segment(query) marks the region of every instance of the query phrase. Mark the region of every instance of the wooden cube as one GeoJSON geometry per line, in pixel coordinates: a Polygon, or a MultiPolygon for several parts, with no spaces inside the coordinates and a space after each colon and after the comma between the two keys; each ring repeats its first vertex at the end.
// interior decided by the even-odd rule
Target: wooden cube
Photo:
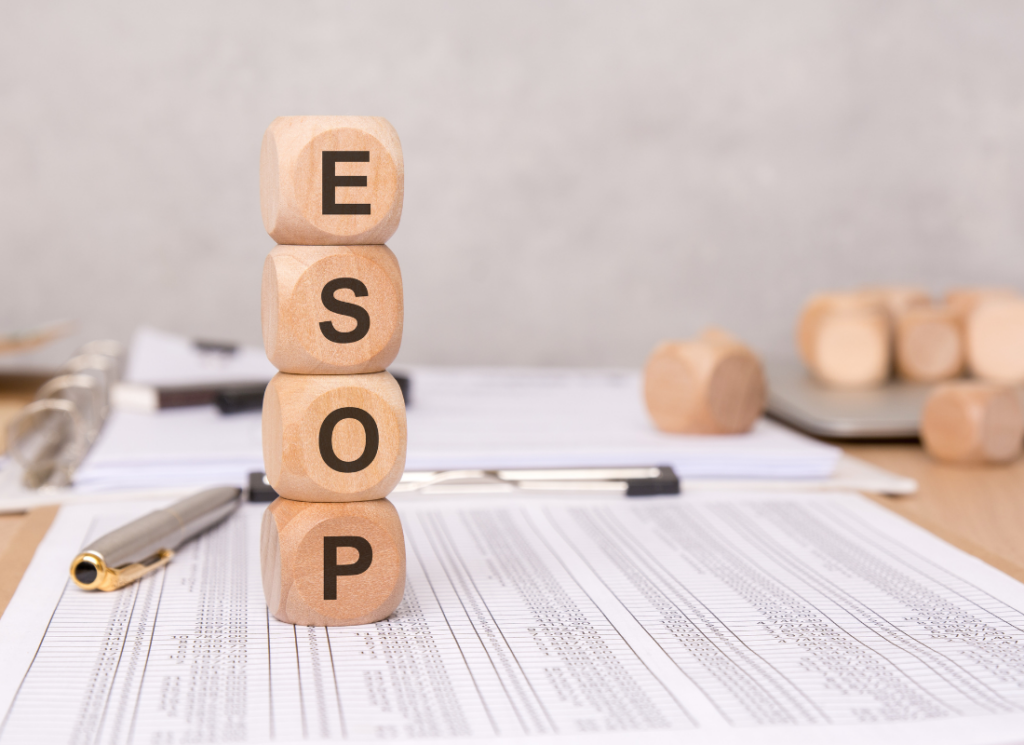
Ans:
{"type": "Polygon", "coordinates": [[[954,310],[965,319],[969,313],[983,301],[994,299],[1003,299],[1020,297],[1019,293],[1010,288],[1002,287],[961,287],[948,290],[945,296],[945,304],[954,310]]]}
{"type": "Polygon", "coordinates": [[[712,328],[696,340],[664,342],[655,349],[646,365],[644,391],[647,408],[657,427],[665,432],[702,434],[728,434],[748,431],[765,407],[766,385],[761,363],[752,351],[724,332],[712,328]]]}
{"type": "Polygon", "coordinates": [[[404,316],[402,281],[397,259],[386,245],[334,247],[304,246],[277,246],[268,256],[264,265],[262,292],[262,320],[264,344],[269,359],[281,372],[303,374],[351,374],[383,371],[396,358],[401,342],[404,316]]]}
{"type": "Polygon", "coordinates": [[[961,325],[957,311],[947,306],[929,306],[914,306],[904,311],[896,320],[896,332],[895,349],[897,370],[902,377],[910,381],[932,383],[959,376],[963,369],[965,359],[961,325]]]}
{"type": "Polygon", "coordinates": [[[266,602],[272,615],[283,622],[309,626],[341,626],[371,623],[387,618],[400,604],[405,588],[406,561],[403,531],[396,508],[386,499],[346,504],[301,502],[278,498],[268,506],[263,519],[261,534],[261,571],[266,602]]]}
{"type": "Polygon", "coordinates": [[[884,303],[870,293],[846,292],[814,295],[803,308],[798,328],[798,346],[801,357],[812,374],[823,383],[837,387],[869,387],[882,385],[889,377],[892,364],[892,334],[889,316],[884,303]]]}
{"type": "Polygon", "coordinates": [[[937,386],[926,401],[920,427],[920,437],[928,453],[939,460],[968,464],[1002,463],[1011,461],[1019,456],[1024,440],[1024,412],[1017,394],[1013,389],[995,384],[973,381],[956,381],[937,386]]]}
{"type": "Polygon", "coordinates": [[[336,245],[383,244],[395,233],[402,213],[404,186],[404,164],[400,142],[394,129],[384,118],[355,116],[294,116],[277,118],[267,129],[262,144],[260,170],[261,209],[266,230],[278,243],[296,245],[336,245]]]}
{"type": "Polygon", "coordinates": [[[896,285],[889,285],[885,286],[874,286],[865,288],[859,292],[868,298],[880,301],[890,316],[891,321],[895,323],[904,313],[913,308],[931,305],[931,297],[927,291],[919,287],[896,285]]]}
{"type": "Polygon", "coordinates": [[[1024,383],[1024,298],[1008,296],[996,298],[986,298],[976,304],[966,317],[964,324],[968,364],[972,373],[979,378],[997,382],[1012,384],[1024,383]]]}
{"type": "Polygon", "coordinates": [[[278,494],[290,500],[317,502],[349,502],[379,499],[387,496],[399,481],[404,471],[407,440],[405,406],[399,385],[388,372],[335,376],[277,374],[269,383],[264,396],[262,427],[264,462],[268,481],[278,494]]]}

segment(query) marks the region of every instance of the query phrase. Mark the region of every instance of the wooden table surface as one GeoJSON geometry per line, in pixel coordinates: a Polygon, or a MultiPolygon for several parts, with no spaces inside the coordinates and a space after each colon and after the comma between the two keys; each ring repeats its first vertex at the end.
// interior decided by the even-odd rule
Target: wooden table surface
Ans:
{"type": "MultiPolygon", "coordinates": [[[[1024,582],[1024,459],[1004,467],[957,467],[934,462],[915,444],[845,445],[846,452],[892,471],[916,479],[921,487],[915,495],[896,498],[868,495],[872,499],[924,527],[948,541],[1024,582]]],[[[0,516],[0,614],[5,609],[38,545],[57,512],[57,507],[44,507],[19,515],[0,516]]],[[[25,383],[20,387],[0,386],[0,433],[5,428],[7,420],[32,398],[33,384],[25,383]]]]}
{"type": "Polygon", "coordinates": [[[1024,582],[1024,457],[1007,466],[966,467],[936,463],[917,444],[845,445],[846,452],[894,472],[917,480],[920,488],[916,494],[897,498],[867,495],[874,500],[966,551],[1024,582]]]}

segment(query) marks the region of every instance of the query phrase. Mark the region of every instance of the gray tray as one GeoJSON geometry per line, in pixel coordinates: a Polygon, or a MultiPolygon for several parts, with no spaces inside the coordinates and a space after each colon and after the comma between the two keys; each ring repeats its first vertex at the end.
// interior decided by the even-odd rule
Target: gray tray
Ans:
{"type": "Polygon", "coordinates": [[[766,364],[766,373],[769,381],[768,414],[812,435],[840,439],[905,439],[917,437],[919,421],[925,400],[932,386],[894,381],[880,388],[859,390],[835,389],[825,387],[810,376],[799,361],[773,361],[766,364]]]}

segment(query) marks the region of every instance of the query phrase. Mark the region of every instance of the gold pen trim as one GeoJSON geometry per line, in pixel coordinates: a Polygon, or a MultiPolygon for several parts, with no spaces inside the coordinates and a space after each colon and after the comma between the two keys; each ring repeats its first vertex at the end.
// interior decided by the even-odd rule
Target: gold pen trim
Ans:
{"type": "Polygon", "coordinates": [[[149,573],[167,564],[175,554],[174,550],[163,549],[143,561],[114,568],[107,565],[102,555],[93,551],[87,551],[80,554],[73,560],[70,569],[71,578],[81,589],[90,590],[112,591],[132,583],[149,573]]]}

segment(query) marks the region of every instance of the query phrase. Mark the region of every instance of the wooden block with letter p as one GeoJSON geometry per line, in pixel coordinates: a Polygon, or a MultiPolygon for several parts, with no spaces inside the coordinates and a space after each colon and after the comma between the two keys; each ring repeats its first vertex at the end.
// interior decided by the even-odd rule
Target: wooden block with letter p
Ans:
{"type": "Polygon", "coordinates": [[[648,410],[657,427],[664,431],[677,433],[724,434],[746,432],[763,412],[766,394],[766,384],[761,363],[752,351],[726,333],[716,329],[709,329],[697,340],[664,342],[657,347],[648,360],[645,371],[644,394],[648,410]]]}
{"type": "Polygon", "coordinates": [[[401,216],[404,192],[404,164],[401,146],[395,129],[383,118],[351,116],[293,116],[277,118],[267,129],[262,144],[260,170],[261,209],[266,230],[279,244],[304,245],[336,245],[383,244],[395,233],[401,216]]]}
{"type": "Polygon", "coordinates": [[[340,626],[370,623],[384,619],[398,607],[404,593],[406,566],[404,537],[397,511],[387,499],[345,504],[300,502],[278,497],[265,511],[261,531],[261,563],[264,592],[270,612],[282,622],[313,626],[340,626]]]}
{"type": "Polygon", "coordinates": [[[400,480],[404,470],[407,439],[405,408],[400,386],[388,372],[335,376],[278,373],[267,386],[264,398],[262,427],[264,463],[268,481],[278,494],[290,500],[313,502],[351,502],[379,499],[387,496],[400,480]]]}
{"type": "Polygon", "coordinates": [[[394,359],[401,345],[404,312],[402,279],[397,259],[386,245],[333,247],[288,245],[276,247],[265,260],[262,291],[262,321],[264,342],[268,359],[282,372],[304,374],[350,374],[383,371],[394,359]]]}

